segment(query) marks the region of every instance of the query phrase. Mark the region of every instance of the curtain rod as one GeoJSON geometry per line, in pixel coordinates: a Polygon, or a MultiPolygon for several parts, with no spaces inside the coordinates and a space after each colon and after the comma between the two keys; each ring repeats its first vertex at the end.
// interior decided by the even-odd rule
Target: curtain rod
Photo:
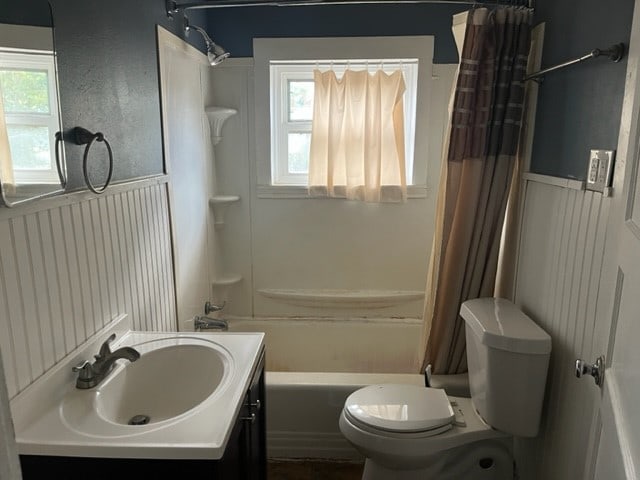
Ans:
{"type": "Polygon", "coordinates": [[[611,46],[610,48],[602,50],[600,49],[594,49],[589,53],[580,57],[546,68],[524,77],[523,81],[533,80],[539,82],[541,81],[545,74],[588,60],[602,56],[607,56],[612,61],[617,63],[623,58],[625,51],[625,46],[622,42],[611,46]]]}
{"type": "Polygon", "coordinates": [[[175,0],[166,0],[166,8],[168,17],[172,17],[174,13],[191,9],[225,8],[244,7],[271,6],[285,7],[302,6],[337,5],[350,4],[445,4],[479,6],[516,6],[529,8],[533,9],[535,0],[487,0],[483,1],[463,0],[230,0],[200,1],[183,3],[179,3],[175,0]]]}

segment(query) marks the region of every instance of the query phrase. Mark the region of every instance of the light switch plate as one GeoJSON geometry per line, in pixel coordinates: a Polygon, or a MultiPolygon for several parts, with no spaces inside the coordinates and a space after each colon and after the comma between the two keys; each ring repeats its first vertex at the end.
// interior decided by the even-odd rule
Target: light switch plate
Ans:
{"type": "Polygon", "coordinates": [[[590,151],[590,155],[586,183],[586,189],[594,191],[603,192],[611,185],[613,169],[613,164],[616,151],[608,150],[595,149],[590,151]]]}

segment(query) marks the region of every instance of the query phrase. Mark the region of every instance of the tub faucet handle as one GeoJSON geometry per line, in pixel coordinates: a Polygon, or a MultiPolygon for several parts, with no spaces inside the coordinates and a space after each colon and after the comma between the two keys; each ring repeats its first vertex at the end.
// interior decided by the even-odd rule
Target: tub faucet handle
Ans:
{"type": "Polygon", "coordinates": [[[210,301],[205,302],[204,310],[204,314],[207,315],[213,312],[217,312],[223,310],[226,304],[226,301],[223,301],[222,305],[217,305],[210,301]]]}

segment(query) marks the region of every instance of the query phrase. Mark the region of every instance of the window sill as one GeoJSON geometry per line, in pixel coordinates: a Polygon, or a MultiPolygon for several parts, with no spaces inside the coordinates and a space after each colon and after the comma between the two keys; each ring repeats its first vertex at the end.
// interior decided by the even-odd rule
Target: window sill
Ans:
{"type": "MultiPolygon", "coordinates": [[[[257,186],[257,197],[265,199],[284,199],[335,200],[345,200],[341,198],[315,197],[309,196],[307,192],[307,187],[303,186],[264,185],[257,186]]],[[[411,185],[407,187],[407,199],[421,199],[429,197],[426,185],[411,185]]]]}

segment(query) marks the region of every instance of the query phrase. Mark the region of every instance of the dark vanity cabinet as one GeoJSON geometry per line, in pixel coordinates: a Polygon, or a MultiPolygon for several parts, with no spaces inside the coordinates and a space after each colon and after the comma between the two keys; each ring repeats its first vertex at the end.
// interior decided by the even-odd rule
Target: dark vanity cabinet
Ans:
{"type": "Polygon", "coordinates": [[[266,422],[264,364],[265,360],[263,351],[257,366],[252,375],[252,379],[246,394],[242,407],[238,416],[224,456],[219,462],[219,478],[223,479],[266,480],[266,422]]]}
{"type": "Polygon", "coordinates": [[[20,455],[23,480],[41,480],[45,478],[72,480],[155,479],[176,480],[182,478],[193,480],[266,480],[266,412],[265,405],[264,348],[258,363],[252,374],[251,380],[242,405],[237,417],[223,457],[219,460],[133,459],[20,455]]]}

